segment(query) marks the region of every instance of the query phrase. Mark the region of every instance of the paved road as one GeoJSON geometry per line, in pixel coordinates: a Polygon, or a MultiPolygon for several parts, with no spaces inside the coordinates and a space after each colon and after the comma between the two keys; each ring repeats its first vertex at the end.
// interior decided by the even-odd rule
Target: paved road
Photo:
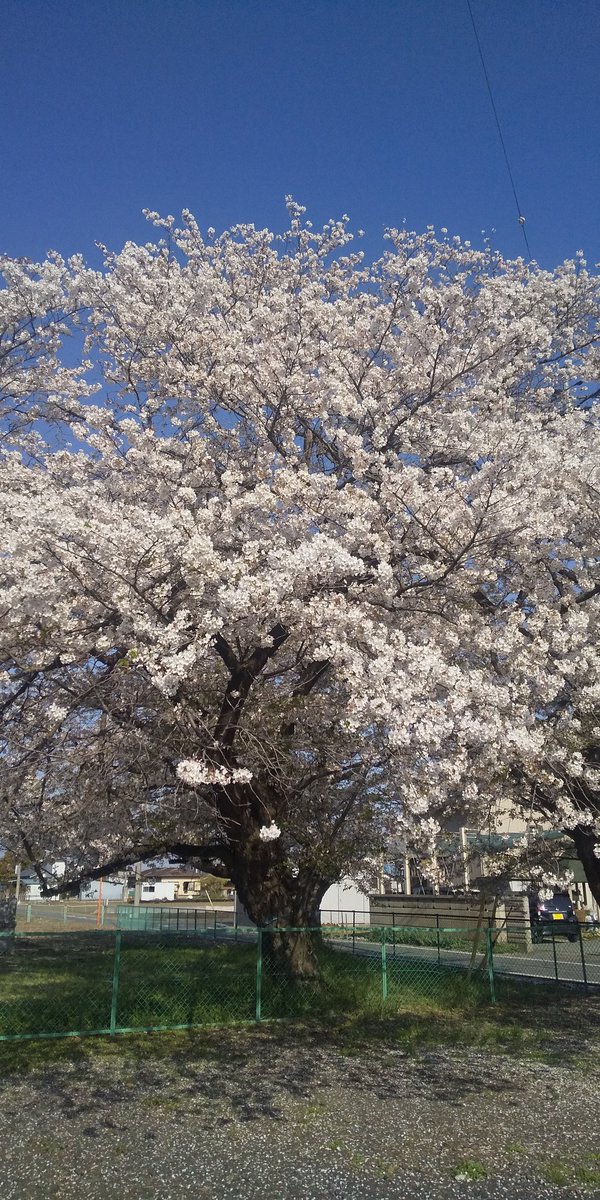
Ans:
{"type": "MultiPolygon", "coordinates": [[[[528,953],[518,954],[496,953],[494,957],[495,974],[542,981],[546,980],[600,986],[600,934],[583,937],[582,942],[585,965],[583,964],[580,943],[570,944],[567,939],[555,939],[556,958],[551,941],[533,946],[528,953]]],[[[468,969],[471,955],[469,951],[442,949],[402,945],[398,942],[395,947],[387,946],[389,968],[393,973],[393,964],[418,960],[433,964],[468,969]]],[[[334,937],[329,939],[330,944],[347,952],[380,958],[381,952],[380,944],[356,939],[354,946],[351,935],[347,938],[334,937]]],[[[219,922],[216,933],[219,940],[228,940],[234,936],[234,930],[219,922]]],[[[253,930],[238,929],[235,933],[237,940],[253,940],[256,936],[253,930]]]]}
{"type": "MultiPolygon", "coordinates": [[[[552,942],[535,945],[528,953],[520,954],[496,953],[494,957],[495,974],[529,978],[537,980],[558,980],[562,982],[587,983],[600,986],[600,936],[589,936],[582,939],[585,967],[583,966],[580,943],[572,944],[565,939],[556,939],[556,962],[552,942]]],[[[398,944],[394,947],[388,947],[389,960],[393,967],[393,961],[422,960],[446,966],[467,968],[471,957],[468,951],[442,949],[438,950],[434,947],[418,947],[398,944]]],[[[380,955],[380,947],[373,944],[356,941],[355,953],[380,955]]],[[[335,944],[352,951],[352,942],[335,939],[335,944]]]]}

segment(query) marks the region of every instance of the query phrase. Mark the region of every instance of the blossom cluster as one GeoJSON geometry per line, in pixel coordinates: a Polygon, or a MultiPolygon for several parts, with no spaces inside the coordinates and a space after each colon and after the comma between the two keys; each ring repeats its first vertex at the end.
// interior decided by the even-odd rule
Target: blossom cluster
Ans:
{"type": "MultiPolygon", "coordinates": [[[[298,205],[290,204],[290,228],[281,238],[247,224],[206,238],[187,212],[181,228],[150,213],[164,238],[106,255],[100,270],[54,256],[36,267],[4,260],[4,414],[0,493],[5,788],[0,829],[64,856],[74,846],[132,847],[142,836],[186,840],[207,829],[240,845],[240,829],[267,842],[284,838],[290,855],[327,871],[373,851],[401,828],[433,854],[439,812],[457,802],[485,807],[515,765],[542,787],[544,769],[553,782],[555,824],[581,818],[582,798],[555,780],[579,775],[589,792],[597,787],[597,767],[576,759],[582,726],[599,710],[600,433],[593,403],[599,369],[597,279],[579,258],[549,271],[434,235],[389,230],[387,251],[371,265],[351,250],[347,220],[313,230],[298,205]],[[84,349],[76,367],[62,349],[69,331],[84,349]]],[[[598,810],[591,806],[587,826],[600,834],[598,810]]]]}

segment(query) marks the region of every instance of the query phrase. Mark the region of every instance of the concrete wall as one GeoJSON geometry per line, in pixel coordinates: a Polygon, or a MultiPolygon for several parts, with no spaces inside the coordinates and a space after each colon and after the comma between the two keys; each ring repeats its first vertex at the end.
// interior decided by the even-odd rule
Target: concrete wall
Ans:
{"type": "MultiPolygon", "coordinates": [[[[372,895],[370,899],[371,924],[385,926],[435,928],[439,925],[439,929],[474,931],[480,915],[481,902],[478,896],[411,896],[393,894],[389,895],[372,895]]],[[[528,902],[526,897],[517,895],[505,898],[496,906],[494,928],[500,931],[499,940],[514,942],[526,947],[531,946],[531,939],[528,902]]],[[[486,924],[493,914],[493,902],[490,898],[483,907],[486,924]]]]}
{"type": "MultiPolygon", "coordinates": [[[[369,925],[371,920],[370,913],[370,898],[353,879],[347,877],[330,886],[325,894],[320,906],[321,925],[334,924],[350,925],[357,924],[369,925]]],[[[252,926],[253,924],[236,894],[234,894],[234,908],[237,926],[252,926]]]]}

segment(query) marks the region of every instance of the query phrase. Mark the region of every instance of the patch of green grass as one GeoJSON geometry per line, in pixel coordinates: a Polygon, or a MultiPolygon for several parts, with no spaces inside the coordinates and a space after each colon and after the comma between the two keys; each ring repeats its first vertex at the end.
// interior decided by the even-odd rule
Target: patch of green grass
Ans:
{"type": "Polygon", "coordinates": [[[554,1161],[544,1165],[541,1169],[540,1172],[545,1181],[556,1186],[561,1187],[568,1186],[572,1181],[572,1174],[565,1164],[559,1161],[554,1161]]]}
{"type": "Polygon", "coordinates": [[[486,1168],[479,1160],[468,1158],[459,1163],[455,1171],[455,1177],[459,1178],[462,1180],[474,1181],[486,1179],[489,1173],[486,1168]]]}
{"type": "Polygon", "coordinates": [[[140,1102],[142,1106],[151,1110],[155,1109],[161,1112],[176,1111],[181,1110],[184,1106],[183,1101],[178,1097],[170,1097],[167,1095],[151,1095],[142,1098],[140,1102]]]}
{"type": "Polygon", "coordinates": [[[377,955],[353,955],[326,945],[318,953],[319,978],[290,985],[289,978],[275,968],[271,970],[266,955],[262,994],[262,1014],[265,1019],[286,1017],[331,1019],[344,1014],[354,1014],[364,1019],[379,1018],[408,1012],[431,1016],[443,1015],[453,1011],[471,1013],[489,1001],[487,981],[474,976],[470,981],[463,972],[438,966],[437,962],[424,962],[419,959],[387,959],[387,996],[383,995],[381,958],[377,955]]]}
{"type": "MultiPolygon", "coordinates": [[[[549,995],[548,989],[498,982],[498,1005],[490,1006],[486,979],[441,967],[434,961],[391,956],[387,963],[388,998],[383,999],[381,958],[377,955],[352,954],[328,945],[319,950],[320,978],[295,985],[270,962],[266,938],[262,983],[262,1015],[265,1022],[292,1017],[294,1025],[281,1026],[283,1037],[303,1036],[307,1029],[320,1029],[319,1037],[331,1037],[341,1053],[353,1057],[375,1043],[411,1054],[438,1044],[466,1045],[553,1062],[564,1060],[564,1037],[573,1034],[570,1061],[585,1064],[600,1045],[600,1006],[593,997],[549,995]]],[[[255,1031],[256,944],[215,943],[201,937],[123,933],[116,1012],[117,1027],[142,1030],[147,1026],[186,1028],[185,1034],[165,1033],[154,1039],[134,1033],[125,1038],[109,1038],[0,1042],[0,1073],[66,1060],[77,1062],[114,1056],[137,1062],[141,1053],[158,1060],[184,1044],[197,1057],[216,1054],[208,1027],[236,1026],[240,1040],[244,1025],[255,1031]],[[205,1036],[191,1031],[203,1026],[205,1036]]],[[[109,1026],[113,991],[114,933],[65,934],[16,938],[15,953],[0,960],[0,1034],[89,1032],[109,1026]]]]}
{"type": "Polygon", "coordinates": [[[600,1168],[584,1165],[574,1169],[574,1180],[580,1185],[588,1187],[600,1187],[600,1168]]]}
{"type": "Polygon", "coordinates": [[[435,1015],[409,1010],[387,1016],[357,1012],[277,1022],[163,1032],[159,1035],[143,1033],[117,1037],[90,1037],[0,1042],[0,1076],[25,1073],[66,1063],[84,1073],[88,1064],[118,1063],[122,1079],[134,1081],[139,1068],[150,1063],[222,1063],[224,1071],[233,1069],[237,1057],[243,1062],[249,1054],[277,1055],[278,1047],[311,1043],[331,1046],[339,1054],[355,1059],[374,1053],[418,1055],[437,1046],[476,1047],[492,1054],[510,1054],[525,1059],[543,1043],[556,1022],[563,1038],[568,1021],[577,1026],[576,1037],[584,1024],[591,1036],[588,1062],[597,1058],[600,1041],[593,1039],[594,1032],[586,999],[580,997],[571,1001],[574,1011],[542,1006],[533,1009],[504,1005],[467,1012],[457,1010],[435,1015]]]}
{"type": "MultiPolygon", "coordinates": [[[[424,927],[403,927],[388,925],[382,926],[368,926],[364,927],[340,926],[325,927],[327,938],[358,942],[379,943],[385,939],[389,954],[393,955],[395,951],[401,952],[402,947],[418,947],[445,950],[454,950],[472,953],[474,940],[477,941],[478,954],[484,954],[486,947],[486,931],[467,930],[454,932],[424,927]]],[[[508,954],[523,953],[523,943],[498,940],[494,944],[494,954],[508,954]]]]}
{"type": "Polygon", "coordinates": [[[51,1015],[60,1020],[59,1031],[72,1028],[69,1021],[81,1012],[81,992],[83,987],[90,989],[83,1015],[104,1017],[110,1010],[110,1004],[114,935],[97,934],[92,937],[67,934],[18,937],[15,941],[13,953],[0,958],[0,1032],[11,1032],[10,1024],[27,1027],[35,1018],[47,1022],[36,1025],[38,1030],[52,1030],[56,1027],[48,1022],[51,1015]]]}
{"type": "Polygon", "coordinates": [[[381,1161],[376,1163],[373,1169],[373,1173],[381,1180],[392,1180],[398,1173],[399,1169],[397,1165],[388,1161],[381,1161]]]}
{"type": "Polygon", "coordinates": [[[301,1106],[298,1111],[299,1120],[306,1122],[323,1115],[327,1107],[324,1102],[317,1100],[301,1106]]]}
{"type": "Polygon", "coordinates": [[[526,1153],[526,1146],[519,1142],[514,1142],[506,1144],[506,1152],[513,1154],[521,1154],[526,1153]]]}
{"type": "Polygon", "coordinates": [[[579,1164],[572,1164],[556,1159],[544,1164],[540,1172],[545,1181],[559,1187],[569,1187],[575,1184],[584,1188],[598,1188],[600,1184],[600,1158],[596,1155],[588,1155],[585,1161],[579,1164]]]}
{"type": "MultiPolygon", "coordinates": [[[[117,1028],[132,1029],[220,1024],[252,1020],[255,1014],[255,947],[248,945],[226,945],[209,943],[183,936],[160,940],[153,936],[123,934],[115,1018],[117,1028]]],[[[0,970],[0,1035],[87,1033],[110,1028],[113,993],[114,934],[71,934],[32,936],[17,939],[14,954],[3,959],[0,970]]]]}

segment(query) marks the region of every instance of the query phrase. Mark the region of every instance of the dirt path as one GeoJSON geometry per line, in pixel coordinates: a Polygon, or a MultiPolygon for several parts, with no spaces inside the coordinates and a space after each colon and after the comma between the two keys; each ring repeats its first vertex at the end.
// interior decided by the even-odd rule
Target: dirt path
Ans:
{"type": "Polygon", "coordinates": [[[75,1045],[64,1060],[5,1076],[0,1086],[0,1153],[3,1200],[89,1200],[89,1195],[147,1200],[284,1198],[288,1200],[444,1200],[462,1196],[478,1200],[548,1200],[552,1197],[600,1196],[600,1058],[584,1027],[553,1030],[543,1057],[447,1045],[413,1049],[389,1039],[368,1044],[314,1029],[277,1028],[147,1040],[75,1045]]]}

